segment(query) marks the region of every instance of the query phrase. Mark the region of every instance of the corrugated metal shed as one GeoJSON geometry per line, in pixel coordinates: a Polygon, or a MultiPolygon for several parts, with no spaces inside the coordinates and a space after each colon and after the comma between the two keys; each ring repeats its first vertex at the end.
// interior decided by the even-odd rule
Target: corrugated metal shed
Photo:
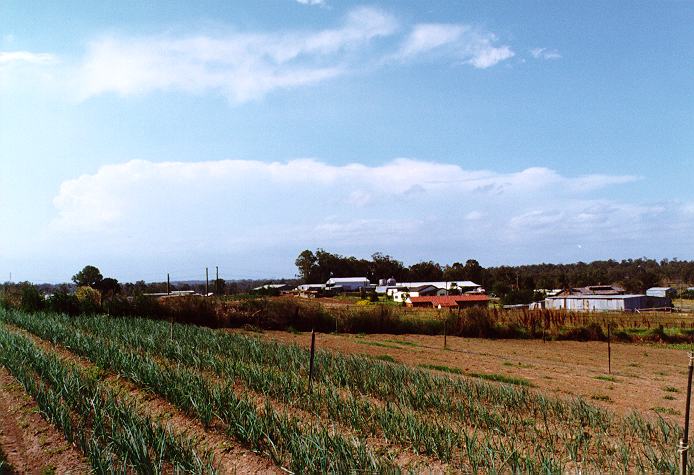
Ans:
{"type": "Polygon", "coordinates": [[[648,296],[639,294],[628,294],[626,295],[569,295],[550,297],[546,299],[546,308],[553,309],[561,309],[573,311],[632,311],[643,308],[648,308],[648,296]]]}
{"type": "Polygon", "coordinates": [[[647,296],[658,297],[672,297],[676,295],[676,289],[669,287],[652,287],[647,290],[646,293],[647,296]]]}

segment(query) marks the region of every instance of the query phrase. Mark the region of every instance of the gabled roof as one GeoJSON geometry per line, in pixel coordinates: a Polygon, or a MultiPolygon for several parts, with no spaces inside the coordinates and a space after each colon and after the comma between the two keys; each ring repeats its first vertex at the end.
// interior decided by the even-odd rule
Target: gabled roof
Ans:
{"type": "Polygon", "coordinates": [[[486,295],[476,295],[466,294],[468,295],[446,296],[432,296],[410,297],[410,300],[413,304],[418,303],[430,303],[436,308],[439,304],[442,307],[456,307],[460,305],[460,303],[473,302],[488,302],[490,298],[486,295]]]}
{"type": "Polygon", "coordinates": [[[369,279],[365,277],[332,277],[327,281],[330,282],[338,283],[359,282],[369,282],[369,279]]]}
{"type": "Polygon", "coordinates": [[[433,285],[428,284],[424,284],[416,287],[411,287],[410,286],[409,291],[416,292],[421,292],[426,290],[433,289],[437,290],[440,288],[433,285]]]}

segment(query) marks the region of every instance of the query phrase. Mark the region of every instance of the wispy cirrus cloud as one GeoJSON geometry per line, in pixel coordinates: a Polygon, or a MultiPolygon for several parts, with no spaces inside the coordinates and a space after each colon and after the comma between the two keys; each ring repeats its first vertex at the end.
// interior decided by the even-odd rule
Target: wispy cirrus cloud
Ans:
{"type": "Polygon", "coordinates": [[[58,62],[57,56],[49,53],[39,53],[28,51],[0,51],[0,66],[14,64],[34,64],[41,65],[54,64],[58,62]]]}
{"type": "MultiPolygon", "coordinates": [[[[358,7],[349,11],[337,26],[331,28],[266,32],[230,30],[225,33],[200,33],[133,35],[118,33],[105,34],[89,41],[83,56],[59,62],[53,54],[24,51],[0,52],[0,66],[14,64],[59,65],[50,75],[54,83],[61,84],[68,95],[82,101],[103,94],[113,93],[122,96],[142,95],[157,91],[174,91],[194,94],[217,93],[236,103],[257,100],[274,91],[310,86],[360,71],[372,72],[410,62],[426,60],[457,64],[466,64],[478,69],[489,68],[515,56],[511,46],[500,43],[494,33],[472,25],[435,23],[419,24],[405,24],[392,14],[376,7],[358,7]]],[[[25,84],[30,77],[24,72],[15,84],[25,84]]],[[[318,0],[304,0],[311,4],[323,4],[318,0]]],[[[7,77],[3,84],[13,83],[7,77]]]]}
{"type": "Polygon", "coordinates": [[[562,57],[560,53],[556,49],[542,48],[534,48],[530,50],[531,55],[536,59],[553,60],[561,59],[562,57]]]}
{"type": "Polygon", "coordinates": [[[316,6],[323,6],[326,4],[326,0],[296,0],[296,2],[303,5],[316,6]]]}
{"type": "Polygon", "coordinates": [[[107,92],[115,92],[122,95],[141,94],[156,90],[176,90],[197,93],[209,90],[219,91],[234,101],[241,102],[258,98],[275,89],[285,89],[312,84],[342,75],[348,70],[348,54],[358,52],[375,39],[391,35],[399,25],[393,16],[375,8],[361,7],[350,12],[341,27],[310,32],[250,33],[234,33],[221,36],[200,35],[177,37],[169,35],[138,37],[108,36],[90,43],[87,54],[80,68],[81,89],[85,98],[107,92]]]}
{"type": "Polygon", "coordinates": [[[433,55],[450,57],[462,62],[470,64],[476,68],[483,69],[488,68],[514,56],[512,49],[507,45],[497,45],[497,36],[491,32],[478,29],[468,25],[455,24],[431,23],[415,25],[410,33],[404,41],[396,57],[402,60],[407,60],[418,57],[433,55]]]}

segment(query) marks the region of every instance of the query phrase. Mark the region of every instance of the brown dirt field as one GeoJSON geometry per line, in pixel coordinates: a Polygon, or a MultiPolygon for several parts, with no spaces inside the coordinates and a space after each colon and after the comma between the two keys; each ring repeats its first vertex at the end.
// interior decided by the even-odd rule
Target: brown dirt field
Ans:
{"type": "Polygon", "coordinates": [[[20,384],[5,368],[0,367],[0,446],[8,461],[17,473],[88,473],[90,469],[85,459],[78,450],[67,442],[62,433],[40,415],[37,405],[20,384]]]}
{"type": "MultiPolygon", "coordinates": [[[[535,390],[561,397],[581,396],[592,404],[624,414],[635,410],[646,416],[658,417],[653,408],[659,408],[660,415],[673,422],[680,422],[685,403],[688,359],[686,351],[669,349],[661,345],[612,343],[612,373],[608,375],[607,343],[601,342],[554,341],[544,343],[540,340],[496,340],[447,337],[447,350],[443,350],[443,336],[407,335],[376,335],[318,334],[316,340],[318,349],[373,356],[388,355],[399,362],[414,366],[423,365],[442,365],[473,373],[487,373],[524,378],[531,382],[535,390]]],[[[249,334],[283,342],[295,343],[306,347],[310,346],[310,333],[293,333],[276,331],[249,334]]]]}

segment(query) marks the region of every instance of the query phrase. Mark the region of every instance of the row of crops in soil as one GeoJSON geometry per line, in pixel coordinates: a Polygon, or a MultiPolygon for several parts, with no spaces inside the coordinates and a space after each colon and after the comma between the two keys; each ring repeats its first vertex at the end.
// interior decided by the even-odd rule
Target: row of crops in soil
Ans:
{"type": "Polygon", "coordinates": [[[290,471],[377,472],[433,467],[462,471],[505,472],[512,471],[557,473],[580,467],[589,471],[677,472],[677,443],[682,431],[661,418],[647,419],[635,413],[623,417],[593,406],[580,399],[562,400],[545,396],[525,387],[475,380],[352,355],[316,352],[313,390],[308,391],[309,352],[298,347],[200,327],[137,318],[75,317],[47,313],[31,314],[13,310],[0,310],[0,364],[6,367],[36,401],[45,417],[65,434],[66,439],[81,449],[97,472],[129,470],[148,474],[164,471],[204,473],[215,472],[219,455],[214,447],[204,446],[193,436],[147,413],[104,381],[106,375],[118,375],[122,381],[165,400],[208,431],[221,434],[290,471]]]}

